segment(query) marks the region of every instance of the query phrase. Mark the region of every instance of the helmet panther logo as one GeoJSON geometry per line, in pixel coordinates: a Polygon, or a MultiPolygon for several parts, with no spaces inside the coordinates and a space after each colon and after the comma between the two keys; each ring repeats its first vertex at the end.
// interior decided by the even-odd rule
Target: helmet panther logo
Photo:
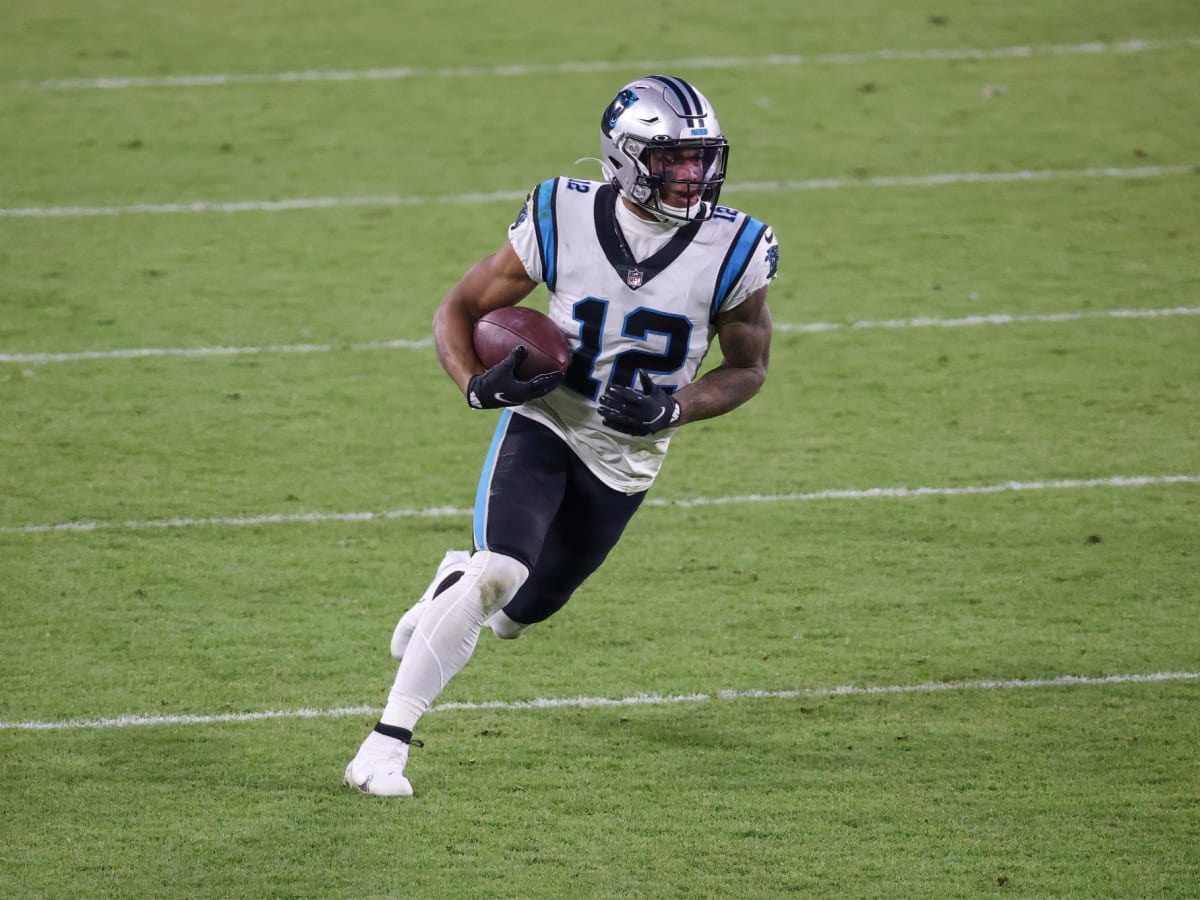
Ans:
{"type": "Polygon", "coordinates": [[[602,122],[602,127],[605,134],[609,133],[623,113],[638,100],[638,95],[632,90],[627,88],[620,91],[610,104],[605,111],[602,122]]]}

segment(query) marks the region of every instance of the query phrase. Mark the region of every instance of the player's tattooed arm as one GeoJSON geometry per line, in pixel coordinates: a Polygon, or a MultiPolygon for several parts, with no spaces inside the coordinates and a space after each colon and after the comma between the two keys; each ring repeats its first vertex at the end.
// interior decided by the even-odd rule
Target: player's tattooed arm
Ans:
{"type": "Polygon", "coordinates": [[[730,411],[753,397],[763,385],[767,374],[772,326],[767,300],[767,287],[764,286],[731,310],[721,313],[716,320],[717,338],[723,357],[721,363],[691,384],[681,389],[674,395],[680,406],[680,424],[718,416],[730,411]]]}

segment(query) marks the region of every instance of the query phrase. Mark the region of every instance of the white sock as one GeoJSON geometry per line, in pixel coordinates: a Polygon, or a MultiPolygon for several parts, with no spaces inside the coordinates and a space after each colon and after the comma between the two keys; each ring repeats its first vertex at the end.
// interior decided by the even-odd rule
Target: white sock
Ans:
{"type": "Polygon", "coordinates": [[[510,601],[529,573],[527,568],[515,559],[488,551],[480,551],[473,556],[461,579],[431,601],[405,651],[381,719],[383,723],[413,730],[417,721],[454,675],[463,668],[473,653],[482,627],[490,615],[510,601]]]}

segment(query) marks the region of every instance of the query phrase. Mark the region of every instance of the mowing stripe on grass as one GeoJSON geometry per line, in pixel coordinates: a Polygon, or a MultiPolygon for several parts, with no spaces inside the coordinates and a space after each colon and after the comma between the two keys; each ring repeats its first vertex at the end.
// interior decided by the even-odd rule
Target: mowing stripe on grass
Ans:
{"type": "MultiPolygon", "coordinates": [[[[271,201],[200,201],[109,206],[75,206],[0,208],[0,218],[57,218],[192,213],[272,212],[350,207],[391,207],[439,204],[477,204],[501,201],[514,202],[525,198],[526,191],[511,191],[434,195],[299,198],[271,201]]],[[[939,173],[921,176],[886,176],[749,182],[726,187],[728,193],[748,192],[822,190],[858,188],[931,187],[965,184],[985,184],[1095,178],[1146,178],[1192,174],[1198,171],[1194,164],[1133,167],[1094,167],[1078,170],[1025,170],[1006,172],[939,173]]]]}
{"type": "Polygon", "coordinates": [[[122,89],[158,87],[208,87],[244,84],[266,84],[375,81],[425,78],[448,79],[584,74],[614,71],[673,71],[681,69],[726,69],[812,65],[857,65],[876,62],[1020,59],[1048,56],[1126,54],[1200,47],[1200,38],[1181,38],[1162,40],[1099,41],[1070,44],[981,48],[884,49],[860,52],[815,54],[779,54],[750,57],[717,57],[646,61],[572,61],[556,63],[433,68],[417,66],[402,66],[353,70],[315,70],[236,74],[230,73],[134,77],[73,78],[45,80],[28,86],[46,90],[122,89]]]}
{"type": "MultiPolygon", "coordinates": [[[[192,348],[137,348],[56,353],[0,353],[0,363],[40,364],[90,360],[180,356],[186,357],[249,355],[269,353],[322,353],[343,350],[357,351],[387,349],[426,349],[433,346],[432,339],[420,340],[395,340],[353,344],[305,344],[232,347],[228,346],[192,348]]],[[[844,329],[955,327],[1033,323],[1053,323],[1105,318],[1120,319],[1156,318],[1200,315],[1200,307],[1175,307],[1156,309],[1126,309],[1025,315],[990,314],[944,319],[929,317],[892,320],[867,320],[850,323],[774,323],[773,327],[776,332],[816,333],[844,329]]]]}
{"type": "MultiPolygon", "coordinates": [[[[1062,489],[1126,488],[1181,484],[1200,484],[1200,475],[1168,475],[1032,482],[1011,481],[992,485],[948,487],[895,487],[860,489],[833,489],[804,493],[774,494],[753,494],[708,498],[649,498],[643,504],[648,507],[690,508],[738,504],[873,499],[900,499],[933,496],[963,496],[1062,489]]],[[[27,534],[100,531],[116,529],[135,530],[183,528],[210,526],[258,526],[279,524],[376,521],[405,518],[434,517],[466,517],[472,515],[473,509],[446,506],[423,509],[402,509],[374,512],[272,514],[242,517],[182,518],[115,522],[81,521],[53,524],[32,524],[20,526],[0,526],[0,534],[27,534]]]]}
{"type": "MultiPolygon", "coordinates": [[[[743,700],[825,698],[984,690],[1010,690],[1131,684],[1147,684],[1198,680],[1200,674],[1193,672],[1160,672],[1156,673],[1100,676],[1080,676],[1068,675],[1044,679],[979,680],[966,682],[927,683],[914,685],[868,686],[847,685],[831,688],[784,690],[720,690],[712,692],[687,694],[642,694],[619,698],[592,697],[546,698],[513,701],[449,702],[432,706],[430,713],[462,711],[568,709],[633,706],[743,700]]],[[[308,709],[203,715],[124,716],[91,720],[0,722],[0,729],[31,731],[82,729],[109,729],[158,725],[200,725],[282,719],[334,718],[378,714],[378,707],[357,706],[327,709],[308,709]]]]}

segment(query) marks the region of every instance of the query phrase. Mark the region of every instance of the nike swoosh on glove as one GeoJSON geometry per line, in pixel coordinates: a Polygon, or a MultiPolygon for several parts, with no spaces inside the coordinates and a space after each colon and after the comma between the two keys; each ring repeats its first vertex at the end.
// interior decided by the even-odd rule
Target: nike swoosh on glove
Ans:
{"type": "Polygon", "coordinates": [[[566,374],[562,372],[554,372],[538,375],[526,382],[517,378],[515,370],[526,357],[527,349],[523,346],[516,346],[506,358],[484,372],[471,377],[468,386],[467,397],[470,407],[477,409],[491,409],[518,405],[545,395],[559,386],[566,374]]]}
{"type": "Polygon", "coordinates": [[[601,417],[605,424],[618,431],[635,436],[647,436],[678,423],[680,416],[680,406],[670,393],[654,383],[645,372],[638,370],[642,391],[619,385],[612,385],[601,397],[599,403],[601,417]]]}

